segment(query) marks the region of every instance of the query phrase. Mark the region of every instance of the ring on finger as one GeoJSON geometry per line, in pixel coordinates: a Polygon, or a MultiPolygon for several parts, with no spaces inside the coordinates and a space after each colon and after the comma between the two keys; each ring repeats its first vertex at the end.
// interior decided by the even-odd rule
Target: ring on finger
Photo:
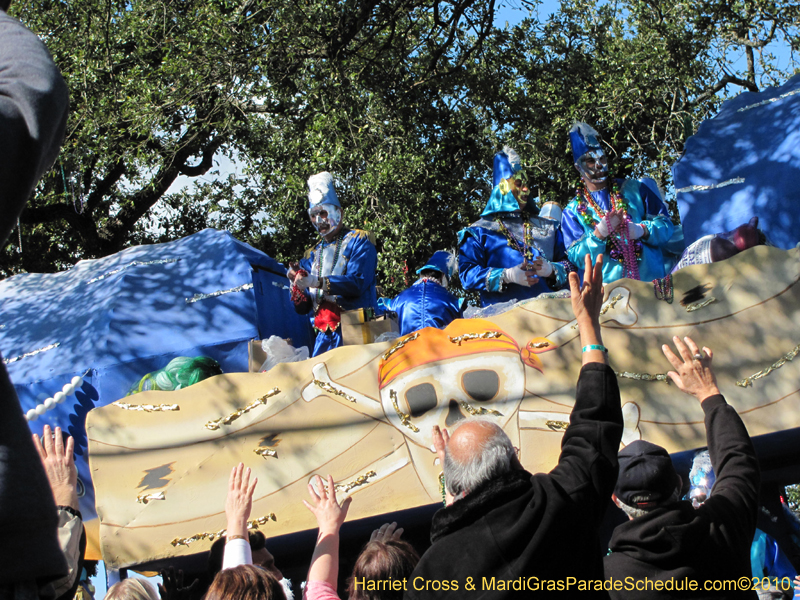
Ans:
{"type": "Polygon", "coordinates": [[[699,361],[703,359],[703,358],[702,354],[698,353],[695,353],[693,357],[694,359],[699,361]]]}

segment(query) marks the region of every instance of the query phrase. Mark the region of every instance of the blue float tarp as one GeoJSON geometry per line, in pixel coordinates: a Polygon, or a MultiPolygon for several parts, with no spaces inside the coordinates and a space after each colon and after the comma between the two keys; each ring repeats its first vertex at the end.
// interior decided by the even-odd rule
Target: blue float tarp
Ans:
{"type": "Polygon", "coordinates": [[[757,93],[743,93],[725,103],[715,117],[702,123],[696,134],[687,140],[684,154],[673,167],[674,182],[687,245],[705,235],[728,231],[747,222],[754,216],[759,216],[759,225],[773,244],[784,249],[794,247],[800,239],[800,74],[782,86],[757,93]],[[711,186],[711,189],[697,189],[692,186],[711,186]]]}
{"type": "Polygon", "coordinates": [[[91,478],[84,454],[87,446],[84,424],[88,410],[121,399],[142,376],[163,367],[176,356],[208,356],[220,362],[223,372],[247,371],[249,341],[274,334],[295,339],[298,346],[308,342],[308,319],[295,314],[290,301],[284,267],[274,259],[221,231],[208,229],[174,242],[134,247],[102,259],[81,261],[68,271],[48,274],[21,274],[0,282],[0,349],[25,413],[54,395],[77,374],[85,378],[80,390],[30,424],[31,430],[40,434],[45,423],[63,428],[75,438],[80,478],[87,491],[80,504],[88,518],[94,514],[91,478]]]}

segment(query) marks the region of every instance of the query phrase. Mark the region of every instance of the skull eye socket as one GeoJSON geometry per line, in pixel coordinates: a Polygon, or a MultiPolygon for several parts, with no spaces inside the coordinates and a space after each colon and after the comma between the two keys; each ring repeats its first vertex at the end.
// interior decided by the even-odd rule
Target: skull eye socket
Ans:
{"type": "Polygon", "coordinates": [[[405,393],[405,399],[412,417],[418,417],[437,406],[437,398],[436,391],[433,385],[429,383],[422,383],[409,388],[405,393]]]}
{"type": "Polygon", "coordinates": [[[475,370],[463,374],[462,379],[462,387],[468,396],[472,399],[479,402],[486,402],[492,400],[497,394],[499,390],[499,376],[495,371],[489,370],[475,370]]]}

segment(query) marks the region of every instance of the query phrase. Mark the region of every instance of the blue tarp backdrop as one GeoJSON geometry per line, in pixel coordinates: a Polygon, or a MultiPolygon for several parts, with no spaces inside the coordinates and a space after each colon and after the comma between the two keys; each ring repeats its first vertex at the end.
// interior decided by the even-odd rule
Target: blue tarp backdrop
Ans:
{"type": "Polygon", "coordinates": [[[781,87],[767,89],[759,93],[743,93],[724,103],[718,115],[700,124],[698,132],[687,140],[684,154],[673,167],[674,182],[687,245],[705,235],[729,231],[747,222],[753,216],[759,216],[759,225],[773,244],[784,249],[794,247],[800,239],[800,75],[796,75],[781,87]]]}
{"type": "Polygon", "coordinates": [[[309,345],[311,338],[308,319],[294,313],[282,264],[224,232],[208,229],[171,243],[134,247],[103,259],[81,261],[68,271],[50,274],[21,274],[0,282],[0,349],[25,413],[55,394],[77,374],[85,378],[79,390],[30,424],[32,432],[41,433],[44,423],[61,427],[75,437],[80,479],[86,489],[80,505],[87,519],[94,515],[94,501],[86,457],[85,416],[90,409],[121,399],[144,374],[160,369],[177,356],[208,356],[220,362],[223,372],[248,371],[248,341],[275,335],[292,339],[295,346],[309,345]]]}

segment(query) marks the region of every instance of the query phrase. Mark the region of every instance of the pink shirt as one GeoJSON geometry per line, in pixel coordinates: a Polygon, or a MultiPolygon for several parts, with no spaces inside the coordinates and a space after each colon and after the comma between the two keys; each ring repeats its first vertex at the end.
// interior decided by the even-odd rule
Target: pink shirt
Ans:
{"type": "Polygon", "coordinates": [[[322,581],[308,581],[304,591],[303,600],[340,600],[334,588],[328,582],[322,581]]]}

